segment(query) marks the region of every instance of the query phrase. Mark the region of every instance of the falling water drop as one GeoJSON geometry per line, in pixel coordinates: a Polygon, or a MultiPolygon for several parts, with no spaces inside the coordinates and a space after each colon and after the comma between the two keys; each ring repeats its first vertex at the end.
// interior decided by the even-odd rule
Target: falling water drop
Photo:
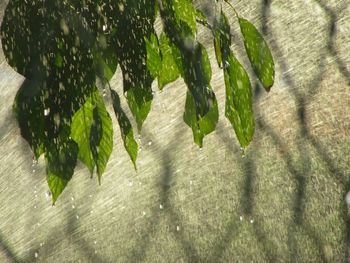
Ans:
{"type": "Polygon", "coordinates": [[[243,216],[241,216],[239,217],[240,221],[243,221],[243,216]]]}
{"type": "Polygon", "coordinates": [[[152,141],[149,141],[148,144],[150,147],[152,145],[152,141]]]}
{"type": "Polygon", "coordinates": [[[35,258],[38,258],[38,252],[35,252],[34,254],[35,258]]]}
{"type": "Polygon", "coordinates": [[[48,109],[44,109],[44,116],[48,116],[50,112],[50,108],[46,108],[48,109]]]}
{"type": "Polygon", "coordinates": [[[160,204],[159,207],[161,210],[164,208],[162,204],[160,204]]]}
{"type": "Polygon", "coordinates": [[[254,223],[254,219],[251,219],[250,222],[252,225],[254,223]]]}
{"type": "Polygon", "coordinates": [[[50,191],[46,191],[45,194],[46,199],[49,201],[51,198],[51,192],[50,191]]]}
{"type": "Polygon", "coordinates": [[[104,88],[102,92],[103,97],[106,97],[107,95],[107,90],[104,88]]]}
{"type": "Polygon", "coordinates": [[[145,216],[146,214],[145,210],[144,212],[143,210],[142,215],[145,216]]]}
{"type": "Polygon", "coordinates": [[[78,220],[79,219],[79,215],[76,215],[76,219],[78,220]]]}
{"type": "Polygon", "coordinates": [[[244,158],[246,157],[246,148],[241,147],[240,149],[241,151],[241,157],[244,158]]]}
{"type": "Polygon", "coordinates": [[[180,226],[176,226],[176,231],[180,231],[180,226]]]}

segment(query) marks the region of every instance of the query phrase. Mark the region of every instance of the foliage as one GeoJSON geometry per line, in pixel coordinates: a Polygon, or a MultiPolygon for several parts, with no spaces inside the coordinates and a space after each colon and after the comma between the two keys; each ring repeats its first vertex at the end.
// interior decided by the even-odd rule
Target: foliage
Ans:
{"type": "MultiPolygon", "coordinates": [[[[183,120],[193,131],[194,142],[202,148],[204,136],[215,130],[219,117],[217,99],[211,87],[211,67],[205,47],[197,41],[197,23],[203,24],[212,31],[217,63],[223,69],[226,89],[225,115],[232,125],[242,147],[247,147],[253,138],[254,124],[251,84],[247,73],[232,51],[230,25],[222,10],[214,24],[210,24],[204,14],[197,10],[191,0],[147,0],[134,1],[88,0],[84,1],[66,0],[39,1],[11,0],[7,7],[1,28],[2,47],[9,65],[26,78],[15,97],[14,108],[22,135],[31,146],[36,160],[43,154],[47,164],[47,179],[54,203],[72,177],[78,159],[86,165],[92,176],[95,171],[100,181],[113,148],[113,133],[112,122],[104,102],[105,91],[101,97],[100,90],[109,88],[114,110],[119,124],[124,145],[135,167],[138,149],[131,123],[121,106],[119,94],[111,88],[109,81],[119,65],[123,75],[124,94],[137,126],[139,133],[150,110],[153,96],[151,86],[153,80],[157,78],[159,90],[181,76],[188,88],[183,120]],[[155,32],[154,23],[157,16],[161,18],[164,31],[159,35],[155,32]],[[97,83],[103,83],[99,90],[97,83]]],[[[231,4],[226,3],[232,7],[238,20],[249,60],[256,75],[268,92],[274,81],[274,65],[271,53],[264,39],[251,23],[238,15],[231,4]]],[[[219,7],[224,3],[214,3],[219,7]]]]}

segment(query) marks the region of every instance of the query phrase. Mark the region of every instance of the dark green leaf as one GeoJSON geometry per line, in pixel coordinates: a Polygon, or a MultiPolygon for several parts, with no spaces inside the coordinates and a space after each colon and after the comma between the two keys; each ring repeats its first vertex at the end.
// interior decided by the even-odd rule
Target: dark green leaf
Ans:
{"type": "Polygon", "coordinates": [[[123,79],[124,91],[127,97],[129,106],[136,120],[139,132],[150,110],[151,102],[153,98],[151,86],[153,79],[147,67],[147,56],[146,39],[150,39],[152,32],[154,35],[154,30],[153,26],[155,18],[155,0],[141,0],[139,1],[127,1],[123,3],[123,10],[118,12],[116,23],[117,32],[116,36],[118,40],[117,43],[118,61],[123,73],[123,79]]]}
{"type": "Polygon", "coordinates": [[[244,68],[235,57],[230,49],[231,43],[230,27],[228,21],[224,13],[221,13],[220,24],[220,28],[215,33],[215,41],[220,47],[216,46],[217,52],[216,51],[217,60],[222,62],[224,71],[224,75],[226,90],[226,96],[225,115],[231,123],[234,129],[240,144],[243,147],[247,147],[253,138],[255,125],[252,104],[252,94],[250,80],[244,68]]]}
{"type": "Polygon", "coordinates": [[[245,19],[239,17],[239,22],[244,41],[245,48],[254,71],[266,90],[269,91],[272,86],[274,82],[274,77],[275,73],[274,64],[273,58],[270,50],[265,40],[252,23],[245,19]]]}
{"type": "Polygon", "coordinates": [[[245,70],[232,53],[231,53],[226,62],[227,63],[224,70],[224,74],[226,90],[226,96],[225,115],[230,121],[234,129],[241,146],[243,147],[247,147],[251,141],[254,134],[255,124],[252,106],[252,94],[250,80],[245,70]]]}
{"type": "Polygon", "coordinates": [[[75,168],[78,155],[78,146],[74,141],[70,140],[64,140],[58,139],[57,141],[48,146],[48,150],[45,155],[47,163],[47,180],[49,188],[52,194],[53,205],[57,199],[71,179],[75,168]]]}
{"type": "Polygon", "coordinates": [[[184,60],[184,78],[189,90],[187,94],[184,117],[184,122],[192,128],[195,143],[202,147],[203,143],[203,137],[215,130],[218,119],[218,107],[215,95],[210,86],[211,74],[211,68],[209,59],[205,48],[199,43],[193,54],[189,54],[189,56],[183,58],[184,60]]]}
{"type": "Polygon", "coordinates": [[[121,107],[119,95],[113,90],[111,90],[111,94],[113,102],[113,107],[121,130],[121,134],[124,144],[124,146],[130,157],[132,161],[135,168],[136,170],[136,162],[138,151],[138,145],[134,138],[134,135],[132,126],[127,116],[121,107]]]}

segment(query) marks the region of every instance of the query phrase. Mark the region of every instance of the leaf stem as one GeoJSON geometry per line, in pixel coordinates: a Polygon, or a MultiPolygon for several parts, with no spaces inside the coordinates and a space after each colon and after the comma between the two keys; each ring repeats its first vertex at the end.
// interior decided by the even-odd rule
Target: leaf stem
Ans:
{"type": "Polygon", "coordinates": [[[239,19],[240,17],[238,13],[234,7],[229,1],[230,0],[224,0],[232,9],[234,12],[237,18],[239,19]]]}

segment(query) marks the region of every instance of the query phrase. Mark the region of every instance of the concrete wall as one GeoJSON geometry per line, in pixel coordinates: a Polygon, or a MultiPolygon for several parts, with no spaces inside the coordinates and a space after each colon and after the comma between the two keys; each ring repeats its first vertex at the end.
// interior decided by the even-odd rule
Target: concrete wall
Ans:
{"type": "MultiPolygon", "coordinates": [[[[276,82],[269,95],[255,84],[255,106],[257,129],[254,141],[243,158],[232,128],[224,116],[224,89],[222,72],[214,65],[212,84],[219,100],[221,117],[216,132],[206,137],[202,151],[193,143],[191,130],[182,121],[186,89],[181,79],[168,86],[162,92],[156,91],[152,109],[139,140],[142,146],[138,159],[137,174],[122,145],[118,125],[114,126],[114,149],[100,187],[96,178],[90,179],[87,169],[79,165],[73,178],[54,208],[48,196],[43,159],[33,168],[31,151],[21,136],[12,112],[12,102],[23,78],[9,67],[0,50],[0,262],[232,262],[293,261],[325,261],[340,262],[348,259],[350,226],[348,211],[344,198],[350,187],[350,113],[350,1],[344,0],[318,1],[314,0],[274,1],[253,0],[249,1],[234,1],[241,15],[255,23],[265,35],[276,61],[276,82]]],[[[235,37],[233,47],[239,58],[246,63],[236,21],[231,17],[235,37]]],[[[122,90],[119,72],[113,79],[113,89],[122,90]]],[[[207,44],[209,34],[201,27],[200,39],[207,44]]],[[[213,49],[209,48],[210,57],[214,63],[213,49]]],[[[1,4],[0,18],[6,5],[1,4]]]]}

